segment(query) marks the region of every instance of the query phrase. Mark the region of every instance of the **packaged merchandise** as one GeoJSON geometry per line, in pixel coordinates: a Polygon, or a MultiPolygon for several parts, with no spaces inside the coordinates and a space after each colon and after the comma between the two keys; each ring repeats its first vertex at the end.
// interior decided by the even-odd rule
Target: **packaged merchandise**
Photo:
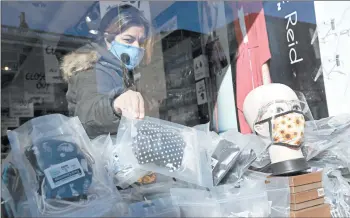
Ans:
{"type": "Polygon", "coordinates": [[[256,136],[251,134],[249,135],[244,135],[236,131],[228,131],[223,134],[219,136],[226,140],[236,144],[240,148],[240,153],[237,159],[232,167],[224,178],[223,177],[222,184],[236,183],[240,180],[243,175],[256,160],[263,154],[264,154],[264,150],[261,149],[259,145],[261,145],[261,140],[256,136]]]}
{"type": "Polygon", "coordinates": [[[265,182],[264,180],[244,180],[237,184],[228,184],[219,186],[212,189],[213,196],[214,196],[220,207],[220,210],[223,217],[265,217],[269,216],[270,212],[270,206],[267,193],[265,182]]]}
{"type": "Polygon", "coordinates": [[[10,152],[6,158],[6,159],[2,161],[1,187],[1,195],[3,199],[4,209],[5,207],[5,213],[10,217],[26,217],[29,212],[28,202],[25,194],[23,185],[18,169],[14,166],[13,162],[13,158],[11,152],[10,152]]]}
{"type": "Polygon", "coordinates": [[[348,146],[350,142],[350,116],[346,114],[327,118],[315,121],[317,125],[317,129],[313,128],[307,128],[308,135],[305,140],[304,152],[308,160],[311,165],[324,168],[332,166],[334,168],[342,167],[346,168],[350,168],[350,163],[349,159],[350,151],[350,147],[348,146]]]}
{"type": "MultiPolygon", "coordinates": [[[[307,160],[310,160],[317,157],[317,156],[321,155],[325,158],[325,152],[333,154],[333,158],[326,158],[327,159],[332,159],[335,161],[342,157],[342,153],[339,153],[333,149],[337,147],[342,147],[342,143],[348,144],[350,141],[350,115],[345,114],[337,116],[330,117],[315,121],[311,124],[315,123],[316,127],[307,123],[306,127],[305,138],[305,142],[303,150],[306,156],[307,160]]],[[[347,161],[347,159],[341,159],[341,161],[347,161]]],[[[346,152],[350,152],[349,150],[345,150],[346,152]]]]}
{"type": "Polygon", "coordinates": [[[57,217],[106,216],[110,216],[116,213],[113,206],[117,204],[121,199],[112,181],[108,176],[102,161],[99,156],[94,154],[91,143],[81,123],[77,117],[70,118],[57,114],[53,114],[32,119],[18,128],[12,131],[8,134],[13,154],[14,164],[18,170],[24,186],[24,191],[27,197],[31,216],[36,217],[57,217]]]}
{"type": "Polygon", "coordinates": [[[268,217],[270,212],[270,206],[268,201],[268,197],[266,192],[259,193],[245,196],[233,196],[230,198],[221,199],[217,199],[220,206],[221,213],[223,217],[268,217]]]}
{"type": "Polygon", "coordinates": [[[331,213],[332,217],[336,218],[345,217],[350,217],[350,179],[344,177],[339,169],[332,168],[326,167],[323,171],[323,183],[325,195],[325,202],[329,204],[331,208],[331,213]]]}
{"type": "Polygon", "coordinates": [[[249,193],[256,193],[262,190],[266,190],[270,207],[270,217],[288,217],[290,209],[290,192],[289,181],[287,177],[269,177],[270,174],[263,173],[250,170],[248,170],[243,176],[241,180],[237,184],[236,182],[236,187],[243,187],[240,192],[242,193],[245,189],[251,192],[249,193]]]}
{"type": "Polygon", "coordinates": [[[129,205],[129,213],[128,217],[181,217],[180,214],[180,210],[178,206],[174,205],[172,200],[170,196],[169,197],[161,198],[134,203],[129,205]]]}
{"type": "Polygon", "coordinates": [[[210,192],[206,190],[202,190],[185,188],[174,188],[170,190],[171,194],[174,204],[180,208],[181,213],[181,217],[221,217],[221,213],[219,208],[219,204],[216,201],[212,196],[210,192]]]}
{"type": "Polygon", "coordinates": [[[206,187],[213,187],[209,159],[205,150],[199,146],[203,143],[207,143],[211,140],[204,132],[170,122],[148,117],[142,120],[135,120],[122,117],[119,127],[117,140],[120,144],[120,151],[123,155],[120,156],[120,161],[124,164],[129,164],[136,168],[154,172],[206,187]]]}
{"type": "Polygon", "coordinates": [[[221,140],[218,144],[216,148],[211,157],[212,169],[213,179],[214,185],[218,185],[231,168],[237,159],[240,153],[240,150],[237,145],[234,144],[226,140],[221,140]]]}
{"type": "Polygon", "coordinates": [[[266,187],[267,191],[268,199],[271,205],[271,210],[270,217],[288,217],[290,212],[291,195],[290,190],[288,179],[287,177],[271,177],[273,178],[268,178],[266,181],[266,187]]]}
{"type": "Polygon", "coordinates": [[[96,138],[91,142],[96,153],[100,153],[102,161],[104,162],[105,167],[109,174],[109,175],[113,177],[114,184],[118,187],[124,189],[128,187],[139,179],[147,174],[148,172],[140,169],[136,169],[130,165],[125,165],[121,164],[118,155],[119,149],[116,142],[113,143],[113,141],[110,135],[103,135],[96,138]]]}

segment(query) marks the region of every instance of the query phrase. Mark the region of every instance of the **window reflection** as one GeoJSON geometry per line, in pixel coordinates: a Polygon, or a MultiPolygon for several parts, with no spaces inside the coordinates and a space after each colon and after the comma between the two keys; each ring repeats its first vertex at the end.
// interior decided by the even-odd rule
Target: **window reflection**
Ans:
{"type": "MultiPolygon", "coordinates": [[[[344,10],[339,16],[323,14],[327,3],[285,1],[281,2],[262,1],[258,2],[163,1],[137,1],[53,2],[45,1],[33,2],[10,1],[2,3],[1,46],[1,97],[3,149],[7,150],[6,132],[35,117],[53,113],[58,113],[70,116],[79,116],[91,137],[110,132],[117,133],[117,126],[113,122],[125,108],[114,108],[114,102],[110,101],[125,92],[125,87],[142,94],[145,107],[145,115],[159,118],[189,126],[193,126],[210,122],[211,130],[221,132],[234,128],[244,133],[251,133],[242,112],[244,99],[251,90],[261,85],[271,83],[281,83],[305,94],[315,119],[337,114],[350,109],[348,82],[350,77],[347,71],[346,54],[341,47],[348,48],[348,44],[345,39],[348,35],[347,9],[349,5],[338,6],[338,10],[344,10]],[[148,23],[135,19],[130,22],[136,27],[141,27],[142,31],[130,30],[129,26],[120,28],[112,28],[109,22],[116,23],[116,15],[111,14],[108,22],[102,18],[114,8],[126,4],[130,5],[141,13],[148,23]],[[76,55],[84,53],[87,62],[72,66],[70,70],[74,72],[98,67],[100,73],[90,75],[94,82],[86,81],[80,86],[78,78],[72,77],[74,81],[64,80],[62,64],[73,51],[76,55]],[[101,109],[96,109],[96,115],[89,114],[98,103],[95,98],[102,95],[110,102],[98,107],[109,107],[107,112],[101,109]],[[124,42],[118,41],[120,34],[125,33],[134,40],[128,44],[138,48],[126,49],[124,42]],[[341,98],[333,102],[326,99],[334,97],[335,84],[344,90],[341,98]],[[94,44],[92,57],[83,50],[94,44]],[[112,79],[99,75],[107,70],[112,79]],[[121,66],[122,71],[114,69],[116,65],[121,66]],[[119,74],[121,82],[113,77],[119,74]],[[148,42],[152,49],[145,48],[148,42]],[[107,27],[101,29],[102,22],[107,27]],[[146,60],[147,55],[151,57],[150,61],[146,60]],[[106,117],[101,118],[103,113],[107,113],[106,117]]],[[[75,61],[79,61],[78,56],[70,56],[75,61]]]]}

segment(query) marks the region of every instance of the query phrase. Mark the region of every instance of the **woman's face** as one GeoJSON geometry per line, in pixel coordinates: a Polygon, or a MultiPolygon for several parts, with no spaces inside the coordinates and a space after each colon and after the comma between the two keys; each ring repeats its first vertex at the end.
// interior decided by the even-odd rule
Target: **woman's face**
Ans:
{"type": "Polygon", "coordinates": [[[144,27],[140,26],[133,26],[127,29],[123,32],[119,34],[115,37],[115,41],[116,41],[123,44],[130,45],[143,48],[144,47],[145,37],[145,31],[144,27]]]}

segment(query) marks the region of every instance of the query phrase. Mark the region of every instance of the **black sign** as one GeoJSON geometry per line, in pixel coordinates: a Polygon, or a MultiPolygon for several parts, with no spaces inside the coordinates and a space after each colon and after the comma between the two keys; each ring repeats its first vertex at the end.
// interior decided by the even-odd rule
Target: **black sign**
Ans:
{"type": "Polygon", "coordinates": [[[320,119],[328,116],[327,102],[325,94],[325,88],[323,78],[319,78],[316,82],[314,79],[321,65],[321,61],[316,52],[319,52],[318,41],[311,45],[313,34],[316,30],[316,22],[314,4],[313,2],[286,1],[279,4],[276,2],[264,2],[264,7],[265,17],[271,55],[270,64],[270,70],[271,78],[274,83],[281,83],[287,85],[296,91],[302,92],[305,96],[312,113],[315,119],[320,119]],[[313,47],[316,43],[317,47],[313,47]]]}

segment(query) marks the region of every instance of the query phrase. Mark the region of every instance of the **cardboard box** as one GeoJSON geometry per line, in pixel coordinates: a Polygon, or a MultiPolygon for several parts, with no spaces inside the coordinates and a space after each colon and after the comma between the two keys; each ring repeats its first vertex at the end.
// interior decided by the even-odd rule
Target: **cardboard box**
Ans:
{"type": "Polygon", "coordinates": [[[290,190],[291,194],[296,193],[308,191],[310,190],[322,188],[323,186],[322,187],[322,182],[318,182],[316,183],[308,184],[294,187],[290,187],[290,190]]]}
{"type": "Polygon", "coordinates": [[[330,205],[326,204],[322,204],[324,205],[321,205],[305,209],[297,211],[291,211],[290,213],[290,217],[293,218],[331,218],[330,209],[330,205]]]}
{"type": "Polygon", "coordinates": [[[324,199],[323,197],[318,199],[317,199],[301,203],[297,204],[292,204],[290,205],[290,209],[294,211],[301,210],[307,208],[313,207],[319,205],[324,204],[324,199]]]}
{"type": "Polygon", "coordinates": [[[322,180],[322,171],[318,172],[311,173],[295,176],[289,177],[289,185],[292,187],[298,186],[315,183],[323,181],[322,180]]]}
{"type": "Polygon", "coordinates": [[[289,196],[291,196],[290,200],[292,204],[296,204],[312,200],[317,199],[324,196],[324,188],[320,188],[316,189],[313,189],[308,191],[296,193],[293,193],[289,196]]]}

